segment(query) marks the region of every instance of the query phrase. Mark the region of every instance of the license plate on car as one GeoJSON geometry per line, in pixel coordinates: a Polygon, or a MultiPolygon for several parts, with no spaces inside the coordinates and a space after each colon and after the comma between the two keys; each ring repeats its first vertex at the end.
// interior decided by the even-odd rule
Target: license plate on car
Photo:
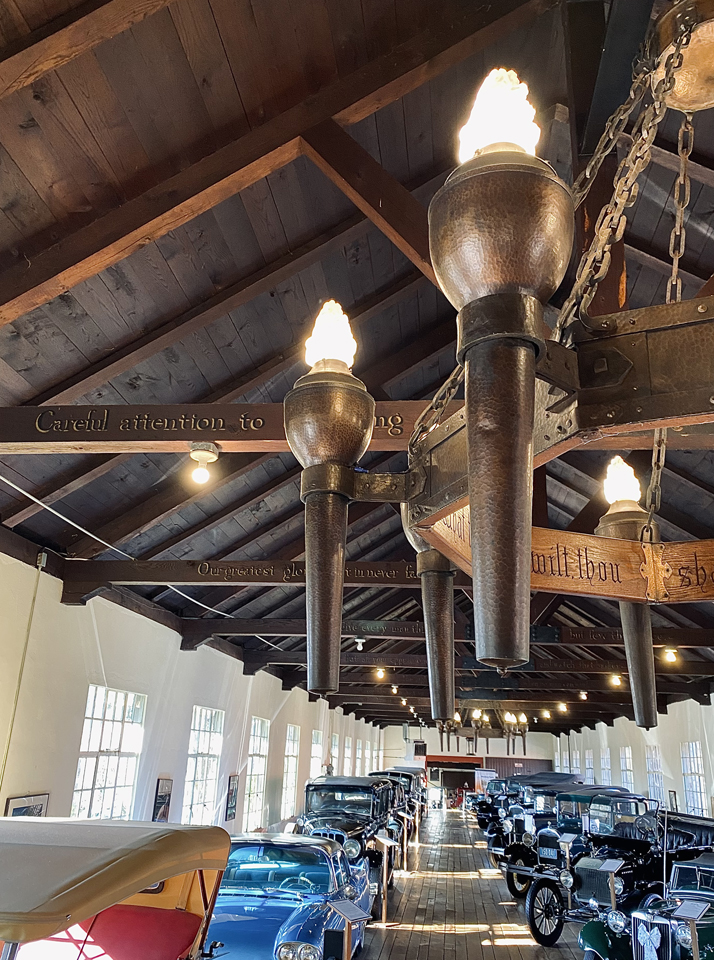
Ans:
{"type": "Polygon", "coordinates": [[[539,848],[539,855],[544,858],[548,859],[557,860],[559,855],[559,850],[552,848],[539,848]]]}

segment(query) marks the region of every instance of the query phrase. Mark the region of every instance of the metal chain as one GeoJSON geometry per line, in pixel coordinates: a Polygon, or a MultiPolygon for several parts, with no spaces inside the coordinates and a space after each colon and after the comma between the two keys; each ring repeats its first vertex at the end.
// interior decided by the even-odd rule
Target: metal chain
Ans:
{"type": "Polygon", "coordinates": [[[434,396],[430,404],[417,419],[409,441],[409,454],[414,454],[415,448],[419,441],[439,425],[444,412],[458,390],[464,378],[464,368],[459,364],[434,396]]]}
{"type": "Polygon", "coordinates": [[[646,506],[648,513],[647,521],[641,533],[641,541],[646,542],[653,542],[653,517],[659,511],[661,503],[661,479],[666,457],[667,428],[657,428],[654,432],[654,442],[652,460],[652,472],[646,495],[646,506]]]}
{"type": "Polygon", "coordinates": [[[690,180],[688,170],[689,158],[693,150],[694,138],[694,128],[692,122],[692,114],[688,113],[683,116],[678,135],[679,172],[674,189],[675,220],[671,233],[669,251],[672,258],[672,272],[667,284],[666,295],[666,303],[680,302],[682,298],[682,283],[679,274],[679,262],[685,251],[686,235],[684,224],[684,216],[690,200],[690,180]]]}
{"type": "Polygon", "coordinates": [[[664,75],[656,85],[652,101],[641,114],[633,132],[631,146],[618,168],[612,199],[600,212],[590,246],[581,259],[572,291],[560,313],[553,338],[567,344],[572,341],[575,325],[586,312],[595,295],[599,283],[606,275],[610,266],[611,246],[622,238],[626,225],[625,209],[635,203],[638,188],[637,179],[649,164],[652,146],[658,127],[666,112],[666,98],[674,86],[677,71],[683,62],[683,50],[690,42],[692,30],[691,24],[684,24],[665,63],[664,75]]]}

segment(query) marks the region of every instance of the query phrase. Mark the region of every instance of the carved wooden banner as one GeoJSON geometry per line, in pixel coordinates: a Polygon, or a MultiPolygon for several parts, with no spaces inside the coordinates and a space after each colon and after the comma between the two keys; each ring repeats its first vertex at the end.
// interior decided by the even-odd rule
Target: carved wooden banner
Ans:
{"type": "MultiPolygon", "coordinates": [[[[283,421],[283,404],[238,404],[54,406],[0,408],[0,454],[39,453],[60,453],[185,452],[192,441],[209,441],[217,443],[222,451],[245,452],[279,452],[288,450],[283,421]]],[[[405,450],[416,419],[424,409],[424,401],[377,402],[373,440],[369,448],[375,451],[405,450]]]]}
{"type": "MultiPolygon", "coordinates": [[[[714,600],[714,541],[692,541],[655,544],[647,544],[559,530],[533,528],[531,556],[531,588],[539,592],[597,596],[637,602],[678,603],[714,600]]],[[[425,538],[465,572],[471,575],[470,510],[465,506],[429,525],[427,520],[420,528],[425,538]]]]}

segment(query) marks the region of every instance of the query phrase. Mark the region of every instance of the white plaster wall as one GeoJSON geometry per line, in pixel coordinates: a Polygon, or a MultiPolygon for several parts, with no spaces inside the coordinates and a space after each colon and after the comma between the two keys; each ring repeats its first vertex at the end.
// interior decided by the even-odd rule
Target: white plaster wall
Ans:
{"type": "Polygon", "coordinates": [[[593,749],[595,780],[601,782],[600,753],[602,747],[610,747],[612,784],[621,785],[620,747],[630,745],[632,750],[635,790],[647,796],[646,744],[658,744],[661,752],[665,795],[671,790],[677,790],[680,811],[684,809],[684,789],[681,764],[681,744],[690,741],[701,741],[709,806],[711,811],[711,798],[714,794],[714,706],[701,705],[692,700],[670,705],[667,714],[659,714],[657,727],[648,731],[638,728],[634,722],[625,718],[618,718],[611,727],[603,723],[597,724],[596,729],[561,737],[561,752],[574,746],[580,749],[581,769],[584,773],[585,749],[593,749]]]}
{"type": "Polygon", "coordinates": [[[133,817],[150,820],[157,777],[174,779],[170,819],[180,821],[191,716],[194,704],[225,710],[224,737],[215,822],[223,823],[229,774],[240,773],[238,812],[228,829],[241,830],[250,719],[256,715],[271,721],[264,824],[279,822],[287,723],[300,726],[298,803],[309,775],[312,729],[323,729],[323,758],[326,762],[332,730],[339,732],[342,752],[345,735],[353,738],[353,759],[357,738],[377,746],[380,731],[340,709],[330,711],[325,700],[310,703],[305,690],[283,691],[279,680],[263,672],[244,678],[241,663],[205,646],[192,653],[180,651],[180,637],[169,629],[100,598],[81,608],[61,605],[61,582],[0,554],[0,754],[0,769],[7,744],[16,692],[17,706],[4,775],[0,784],[0,815],[8,797],[50,792],[49,816],[67,816],[70,812],[88,685],[93,683],[147,695],[144,741],[139,767],[133,817]],[[37,591],[22,680],[17,686],[35,587],[37,591]]]}

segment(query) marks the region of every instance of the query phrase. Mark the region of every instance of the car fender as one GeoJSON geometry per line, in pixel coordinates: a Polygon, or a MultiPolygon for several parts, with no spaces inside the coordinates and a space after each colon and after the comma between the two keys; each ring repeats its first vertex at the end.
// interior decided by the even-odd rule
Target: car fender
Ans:
{"type": "Polygon", "coordinates": [[[521,859],[525,866],[535,866],[538,862],[537,856],[533,848],[519,842],[509,845],[506,849],[506,855],[509,862],[512,862],[517,859],[521,859]]]}
{"type": "Polygon", "coordinates": [[[275,939],[276,946],[287,941],[297,941],[312,944],[321,948],[323,941],[325,928],[338,926],[338,922],[329,922],[337,919],[337,915],[331,910],[328,899],[301,904],[281,926],[275,939]]]}
{"type": "Polygon", "coordinates": [[[585,951],[591,950],[603,960],[632,960],[631,938],[628,933],[620,935],[612,934],[603,922],[596,920],[591,920],[584,925],[579,932],[578,941],[579,947],[585,951]]]}

